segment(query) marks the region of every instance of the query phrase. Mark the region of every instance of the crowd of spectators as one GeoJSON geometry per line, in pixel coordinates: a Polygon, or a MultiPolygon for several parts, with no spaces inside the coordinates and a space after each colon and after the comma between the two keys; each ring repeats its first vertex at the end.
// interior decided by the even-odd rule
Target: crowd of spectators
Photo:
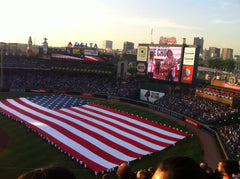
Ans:
{"type": "MultiPolygon", "coordinates": [[[[229,160],[222,160],[218,162],[218,166],[214,171],[210,168],[206,162],[201,162],[199,165],[196,161],[189,157],[183,156],[172,156],[174,157],[169,157],[160,162],[159,166],[155,169],[154,167],[150,167],[147,169],[141,169],[138,171],[134,172],[129,164],[123,162],[117,169],[116,174],[118,179],[225,179],[240,178],[239,161],[229,160]]],[[[56,179],[72,179],[76,178],[73,172],[63,166],[49,166],[51,167],[40,168],[34,169],[20,175],[17,179],[49,179],[47,178],[56,179]]],[[[113,177],[108,173],[104,173],[101,178],[104,179],[110,179],[113,177]]]]}
{"type": "MultiPolygon", "coordinates": [[[[116,84],[116,78],[108,74],[84,73],[80,73],[56,71],[51,70],[51,65],[45,60],[37,60],[27,57],[23,57],[7,56],[4,60],[4,84],[4,88],[15,89],[47,89],[64,90],[95,93],[124,97],[129,97],[137,90],[137,86],[134,80],[127,80],[125,84],[120,82],[116,84]]],[[[177,112],[206,123],[210,123],[221,118],[226,118],[231,114],[240,112],[238,108],[233,108],[229,106],[188,93],[188,94],[179,95],[167,94],[155,102],[155,104],[173,111],[177,112]]],[[[240,152],[240,142],[239,138],[240,132],[240,125],[238,124],[227,126],[219,127],[220,134],[224,141],[230,154],[231,158],[235,159],[239,158],[240,152]]],[[[197,88],[195,91],[229,99],[234,97],[238,97],[238,93],[230,93],[227,91],[211,88],[202,87],[204,88],[197,88]]],[[[214,79],[228,81],[230,74],[223,72],[217,71],[215,72],[198,72],[204,79],[214,79]]],[[[144,169],[137,172],[131,172],[130,177],[135,178],[152,178],[153,174],[148,170],[144,169]]],[[[99,67],[94,65],[87,67],[84,64],[79,64],[78,68],[95,69],[99,67]]],[[[66,65],[63,63],[57,63],[55,67],[62,67],[66,65]]],[[[73,64],[68,64],[69,68],[77,67],[73,64]]],[[[112,66],[108,67],[111,71],[112,66]]],[[[165,161],[166,165],[169,161],[165,161]]]]}
{"type": "MultiPolygon", "coordinates": [[[[116,82],[116,77],[110,74],[103,74],[91,73],[64,71],[52,70],[49,68],[40,70],[41,68],[37,70],[32,68],[34,66],[39,66],[41,61],[37,62],[30,58],[20,58],[18,59],[9,57],[4,59],[4,63],[8,69],[4,69],[4,88],[15,89],[45,89],[62,90],[93,93],[124,97],[130,97],[134,95],[138,89],[135,81],[129,79],[125,81],[127,83],[116,82]],[[23,68],[13,69],[10,68],[17,64],[21,66],[23,64],[23,68]],[[29,66],[29,68],[24,68],[29,66]]],[[[231,114],[240,112],[238,108],[233,108],[233,107],[200,97],[198,97],[189,93],[180,95],[167,94],[155,102],[155,104],[168,109],[182,114],[208,124],[216,121],[219,119],[226,118],[231,114]]],[[[239,135],[239,128],[232,127],[229,129],[227,127],[221,129],[221,134],[225,136],[225,139],[232,157],[236,156],[235,152],[239,150],[239,143],[237,138],[230,135],[235,134],[239,135]]],[[[227,91],[205,87],[199,87],[195,91],[229,99],[240,96],[236,93],[230,93],[227,91]]],[[[224,78],[226,74],[212,73],[208,74],[214,78],[217,74],[224,78]]],[[[47,64],[42,63],[43,67],[47,64]]],[[[57,66],[62,65],[59,62],[57,66]]],[[[69,67],[74,68],[74,65],[69,67]]]]}
{"type": "Polygon", "coordinates": [[[207,87],[205,88],[196,88],[196,92],[198,92],[208,94],[210,95],[219,97],[229,99],[231,100],[233,97],[239,97],[239,94],[237,93],[226,91],[218,89],[207,87]]]}
{"type": "Polygon", "coordinates": [[[136,172],[132,172],[130,166],[125,163],[120,165],[117,171],[117,175],[119,179],[127,178],[140,179],[197,179],[223,179],[240,178],[240,160],[228,160],[224,159],[219,161],[215,169],[211,169],[206,162],[202,162],[199,164],[194,160],[190,157],[182,156],[173,156],[167,158],[160,162],[159,166],[155,169],[154,167],[150,167],[147,169],[142,169],[136,172]],[[126,177],[121,177],[124,175],[126,177]]]}
{"type": "Polygon", "coordinates": [[[5,56],[3,59],[3,66],[6,68],[10,68],[27,69],[44,69],[49,68],[49,65],[47,60],[44,60],[36,57],[22,56],[16,56],[8,55],[10,56],[5,56]]]}
{"type": "Polygon", "coordinates": [[[239,158],[240,154],[240,124],[235,124],[233,125],[220,127],[219,129],[222,139],[223,137],[224,142],[226,145],[228,150],[231,157],[231,158],[235,159],[239,158]]]}
{"type": "Polygon", "coordinates": [[[137,89],[136,85],[134,80],[127,79],[124,84],[120,82],[116,83],[116,79],[112,75],[106,74],[83,73],[65,72],[55,71],[33,70],[4,70],[4,88],[15,89],[46,89],[63,90],[84,92],[88,92],[93,93],[110,95],[124,97],[130,97],[137,89]]]}
{"type": "Polygon", "coordinates": [[[232,84],[236,84],[239,85],[240,83],[240,73],[238,71],[232,72],[223,71],[219,69],[215,69],[207,68],[205,69],[198,69],[197,76],[197,80],[204,82],[214,80],[218,80],[223,81],[227,83],[229,83],[231,81],[232,84]],[[232,81],[229,79],[233,77],[236,80],[232,81]]]}
{"type": "Polygon", "coordinates": [[[185,115],[198,120],[205,123],[209,123],[217,120],[220,118],[226,117],[231,114],[239,111],[237,108],[233,108],[224,104],[219,103],[212,100],[207,99],[200,97],[198,97],[192,94],[187,94],[180,96],[176,96],[171,94],[167,94],[155,102],[155,104],[160,106],[185,115]]]}
{"type": "MultiPolygon", "coordinates": [[[[160,106],[185,115],[198,120],[204,123],[220,122],[222,120],[226,121],[230,121],[230,116],[239,114],[239,108],[233,108],[228,105],[221,103],[208,99],[201,97],[193,95],[195,94],[187,93],[189,94],[179,95],[167,94],[154,103],[160,106]]],[[[235,159],[240,158],[240,139],[239,141],[240,133],[240,124],[235,124],[230,126],[224,126],[219,128],[220,134],[223,139],[223,144],[226,144],[227,150],[230,154],[230,158],[235,159]]],[[[220,92],[221,94],[227,97],[232,96],[239,96],[234,93],[228,93],[224,92],[224,94],[220,92]]],[[[210,89],[202,88],[209,93],[217,93],[210,89]]]]}

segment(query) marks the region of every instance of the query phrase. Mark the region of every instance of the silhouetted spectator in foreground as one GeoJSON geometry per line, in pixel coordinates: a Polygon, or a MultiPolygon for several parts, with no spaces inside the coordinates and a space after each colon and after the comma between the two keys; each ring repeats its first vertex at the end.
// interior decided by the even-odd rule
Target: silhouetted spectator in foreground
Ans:
{"type": "Polygon", "coordinates": [[[198,163],[197,163],[192,159],[188,157],[183,157],[179,156],[181,157],[171,157],[166,159],[160,164],[158,169],[156,171],[152,179],[204,179],[206,178],[206,174],[205,173],[199,165],[198,163]]]}
{"type": "Polygon", "coordinates": [[[118,179],[130,179],[128,178],[132,177],[132,173],[134,172],[131,172],[131,170],[130,166],[126,163],[123,163],[118,167],[117,172],[118,179]]]}
{"type": "Polygon", "coordinates": [[[153,176],[156,170],[154,167],[149,167],[148,170],[151,174],[153,176]]]}
{"type": "Polygon", "coordinates": [[[111,178],[109,174],[107,173],[105,173],[102,177],[102,179],[110,179],[111,178]]]}
{"type": "Polygon", "coordinates": [[[139,171],[139,175],[138,179],[151,179],[152,178],[152,174],[147,170],[143,169],[145,170],[141,170],[139,171]]]}
{"type": "Polygon", "coordinates": [[[75,175],[70,171],[64,167],[60,166],[52,166],[54,167],[41,168],[35,169],[27,172],[18,177],[18,179],[76,179],[75,175]]]}
{"type": "Polygon", "coordinates": [[[218,165],[218,170],[221,174],[223,179],[230,179],[234,178],[232,176],[234,172],[234,165],[233,161],[229,160],[223,160],[219,162],[218,165]]]}
{"type": "Polygon", "coordinates": [[[232,173],[233,178],[240,178],[239,170],[239,166],[238,161],[232,161],[233,163],[233,175],[232,173]]]}
{"type": "Polygon", "coordinates": [[[212,169],[210,168],[206,162],[202,162],[201,161],[200,166],[207,174],[213,173],[212,169]]]}

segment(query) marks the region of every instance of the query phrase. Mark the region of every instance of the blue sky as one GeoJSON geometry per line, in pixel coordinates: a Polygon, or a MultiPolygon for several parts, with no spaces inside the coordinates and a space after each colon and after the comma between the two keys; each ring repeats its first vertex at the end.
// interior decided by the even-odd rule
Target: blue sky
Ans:
{"type": "Polygon", "coordinates": [[[66,46],[69,41],[73,42],[96,43],[100,48],[103,40],[113,40],[113,48],[122,49],[124,41],[134,42],[137,48],[138,43],[150,43],[151,39],[151,29],[153,29],[152,40],[154,43],[158,43],[160,36],[172,37],[176,37],[178,43],[182,43],[182,38],[187,38],[187,44],[193,44],[193,37],[204,37],[204,48],[214,47],[234,49],[234,54],[240,54],[240,0],[142,0],[70,0],[66,1],[60,0],[43,0],[39,1],[25,0],[9,0],[4,1],[0,11],[1,21],[0,42],[8,42],[27,43],[28,37],[32,36],[33,42],[38,45],[43,42],[43,38],[47,37],[50,46],[66,46]]]}

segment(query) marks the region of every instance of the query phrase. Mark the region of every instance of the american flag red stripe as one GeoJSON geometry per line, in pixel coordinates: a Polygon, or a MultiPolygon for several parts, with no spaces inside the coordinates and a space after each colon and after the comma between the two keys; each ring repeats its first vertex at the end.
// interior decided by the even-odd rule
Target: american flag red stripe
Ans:
{"type": "MultiPolygon", "coordinates": [[[[109,141],[108,144],[110,146],[114,148],[116,147],[117,149],[122,151],[122,152],[127,154],[129,156],[137,158],[141,156],[141,154],[144,153],[144,151],[144,150],[149,151],[147,150],[152,150],[152,152],[156,152],[156,150],[153,150],[147,146],[145,146],[142,144],[129,138],[122,135],[118,133],[113,130],[111,130],[104,126],[102,126],[93,122],[89,121],[87,121],[88,124],[94,127],[91,132],[94,132],[95,134],[94,129],[99,129],[104,132],[100,133],[96,133],[98,134],[93,136],[99,139],[97,140],[105,140],[102,142],[106,143],[109,138],[112,138],[113,141],[109,141]],[[132,147],[135,146],[143,150],[143,152],[140,154],[136,153],[134,149],[138,150],[137,149],[137,148],[132,147]],[[118,142],[122,143],[127,142],[125,143],[131,150],[130,150],[118,144],[118,142]],[[130,144],[134,145],[132,146],[128,145],[130,144]]],[[[59,111],[63,114],[65,114],[75,118],[81,120],[81,118],[76,116],[71,113],[63,112],[65,111],[59,111]]],[[[95,131],[98,132],[98,130],[95,131]]]]}
{"type": "Polygon", "coordinates": [[[48,109],[32,102],[25,98],[14,99],[2,100],[0,103],[0,110],[16,119],[25,123],[34,130],[39,133],[58,146],[64,151],[68,153],[78,161],[81,161],[91,169],[97,172],[105,171],[115,167],[122,163],[131,161],[148,154],[159,151],[173,144],[189,135],[189,134],[180,131],[133,115],[91,103],[86,105],[55,110],[48,109]]]}
{"type": "MultiPolygon", "coordinates": [[[[140,138],[138,139],[141,140],[149,141],[157,145],[163,146],[166,147],[170,145],[170,144],[165,143],[160,141],[155,140],[151,138],[136,132],[132,130],[126,128],[126,123],[124,127],[118,124],[116,124],[112,122],[106,121],[105,119],[97,117],[91,116],[91,119],[97,120],[97,122],[99,121],[103,123],[104,123],[105,126],[109,126],[109,128],[103,126],[105,129],[105,131],[111,128],[108,132],[112,135],[115,134],[116,137],[121,137],[125,139],[123,140],[128,140],[128,138],[124,136],[127,135],[125,134],[132,135],[140,138]],[[117,131],[119,132],[114,132],[117,131]]],[[[79,114],[82,112],[77,110],[79,109],[69,109],[71,110],[66,109],[65,111],[69,110],[67,111],[70,113],[64,113],[67,114],[73,114],[75,111],[75,115],[79,114]]],[[[152,150],[146,146],[144,150],[152,150]]],[[[132,143],[135,141],[131,140],[131,144],[132,143]]],[[[86,113],[85,113],[86,116],[88,114],[86,113]]],[[[147,145],[145,144],[140,144],[143,145],[147,145]]],[[[141,149],[141,146],[137,146],[140,147],[141,149]]],[[[102,130],[104,130],[103,127],[102,130]]],[[[137,145],[137,144],[138,143],[134,144],[137,145]]],[[[84,113],[82,113],[83,114],[84,116],[84,113]]],[[[103,115],[102,117],[104,117],[103,115]]],[[[112,119],[111,117],[110,119],[112,119]]],[[[90,120],[89,122],[91,122],[90,120]]]]}

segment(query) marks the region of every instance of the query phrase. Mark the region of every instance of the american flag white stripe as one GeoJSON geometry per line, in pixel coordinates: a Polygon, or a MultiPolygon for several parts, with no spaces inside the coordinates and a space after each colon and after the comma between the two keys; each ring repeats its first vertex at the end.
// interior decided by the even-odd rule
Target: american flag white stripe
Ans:
{"type": "Polygon", "coordinates": [[[31,127],[55,143],[71,155],[80,161],[83,161],[90,168],[95,171],[100,172],[117,166],[125,161],[131,161],[144,155],[161,150],[189,135],[185,133],[157,124],[135,116],[113,110],[102,106],[91,104],[72,108],[56,110],[51,110],[31,102],[25,98],[18,98],[20,99],[6,100],[1,101],[0,106],[1,111],[17,119],[25,122],[31,127]]]}
{"type": "MultiPolygon", "coordinates": [[[[102,128],[97,128],[89,124],[90,120],[91,122],[96,121],[94,122],[98,123],[94,118],[90,118],[84,115],[82,115],[79,113],[75,113],[75,116],[71,117],[70,116],[71,113],[65,113],[67,114],[59,113],[62,111],[60,110],[58,110],[58,112],[50,110],[31,102],[24,98],[21,98],[19,99],[28,103],[32,106],[34,106],[45,111],[49,112],[48,116],[50,113],[62,118],[63,118],[75,123],[74,125],[77,124],[87,129],[95,132],[98,134],[104,136],[102,137],[107,137],[111,140],[118,144],[120,144],[125,147],[129,147],[127,148],[139,154],[145,155],[150,153],[149,152],[136,147],[137,146],[132,145],[129,143],[123,141],[118,138],[111,135],[111,133],[107,133],[102,130],[102,128]],[[76,119],[76,118],[87,119],[83,121],[77,120],[76,119]],[[86,121],[87,120],[89,121],[86,121]]],[[[99,122],[100,123],[101,123],[101,127],[108,127],[108,124],[104,123],[99,122]]],[[[160,150],[164,149],[163,147],[159,146],[158,145],[158,150],[160,150]]],[[[138,138],[135,136],[133,136],[133,139],[138,138]]],[[[63,109],[62,109],[63,112],[65,110],[63,109]]],[[[150,142],[149,145],[151,145],[150,142]]],[[[130,161],[128,160],[127,160],[125,161],[130,161]]],[[[109,127],[111,127],[110,125],[109,127]]],[[[145,143],[144,145],[146,145],[145,143]]],[[[119,136],[119,133],[118,134],[119,136]]]]}
{"type": "MultiPolygon", "coordinates": [[[[93,138],[81,132],[78,133],[78,134],[74,132],[78,132],[74,129],[69,127],[67,124],[61,123],[56,122],[56,120],[52,118],[50,118],[46,115],[47,116],[45,116],[40,113],[36,113],[29,108],[29,109],[26,108],[20,105],[14,101],[12,102],[14,105],[14,102],[16,107],[18,105],[22,110],[30,112],[31,113],[27,115],[32,115],[32,114],[36,116],[43,117],[41,118],[49,121],[54,122],[59,124],[59,126],[64,126],[65,129],[69,129],[67,130],[72,132],[71,133],[76,135],[82,138],[81,141],[81,143],[83,139],[86,139],[88,141],[92,141],[90,142],[96,146],[100,146],[106,150],[108,150],[109,154],[113,155],[111,156],[110,156],[112,161],[115,156],[118,156],[121,161],[129,161],[135,159],[125,155],[120,152],[115,150],[112,148],[111,147],[111,151],[108,146],[104,144],[99,144],[99,142],[93,138]]],[[[51,115],[51,113],[47,113],[49,114],[48,115],[51,115]]],[[[46,111],[48,111],[50,110],[46,109],[46,111]]],[[[38,120],[40,120],[39,117],[38,120]]],[[[58,118],[59,120],[61,119],[59,118],[58,118]]],[[[50,125],[49,122],[48,125],[50,125]]],[[[94,147],[92,146],[91,146],[92,148],[94,147]]],[[[101,152],[104,153],[104,151],[101,152]]],[[[54,113],[56,113],[55,111],[54,113]]],[[[35,116],[34,118],[36,118],[35,116]]],[[[45,123],[47,123],[46,121],[45,123]]],[[[74,123],[73,125],[75,125],[74,123]]],[[[100,150],[99,148],[98,150],[100,150]]],[[[51,109],[50,111],[51,112],[51,109]]],[[[86,144],[86,141],[85,142],[86,144]]]]}
{"type": "MultiPolygon", "coordinates": [[[[102,106],[97,105],[92,103],[90,103],[87,107],[89,111],[93,111],[96,113],[101,114],[107,116],[109,116],[105,111],[109,111],[112,112],[113,115],[110,116],[115,119],[115,120],[119,120],[121,118],[117,118],[116,119],[115,114],[119,114],[122,116],[128,117],[127,118],[127,120],[120,120],[127,124],[134,126],[137,126],[137,128],[141,128],[142,130],[149,131],[154,134],[157,135],[164,136],[164,138],[169,139],[175,141],[177,141],[187,134],[182,132],[178,130],[173,129],[163,125],[158,125],[154,122],[147,120],[137,116],[131,115],[130,114],[119,111],[109,108],[102,106]],[[89,109],[93,107],[91,106],[96,107],[96,110],[89,109]],[[163,133],[167,133],[169,135],[164,135],[163,133]],[[175,138],[170,136],[174,136],[175,134],[175,138]],[[105,112],[98,112],[100,111],[104,111],[105,112]]],[[[79,106],[79,108],[83,107],[85,106],[79,106]]]]}
{"type": "MultiPolygon", "coordinates": [[[[123,131],[106,123],[101,122],[96,120],[93,118],[86,118],[84,119],[90,120],[95,123],[106,127],[111,130],[116,132],[120,135],[126,136],[131,139],[139,142],[144,144],[145,145],[146,145],[156,150],[160,150],[164,149],[164,147],[157,145],[156,145],[152,143],[142,139],[129,133],[123,131]]],[[[67,109],[62,109],[62,110],[74,115],[78,115],[78,113],[71,111],[67,109]]],[[[102,116],[97,116],[96,114],[96,117],[100,117],[102,116]]],[[[163,140],[162,138],[163,142],[165,142],[164,139],[163,140]]],[[[175,142],[170,141],[173,143],[175,142]]],[[[128,127],[127,125],[126,128],[128,127]]],[[[145,155],[147,154],[146,152],[145,155]]],[[[142,132],[144,132],[143,130],[142,132]]]]}
{"type": "MultiPolygon", "coordinates": [[[[65,119],[66,117],[69,121],[73,119],[74,121],[74,119],[66,115],[59,115],[58,113],[54,112],[52,113],[55,113],[56,115],[63,116],[65,119]]],[[[138,152],[141,153],[142,149],[141,151],[140,149],[136,147],[133,149],[137,150],[134,152],[138,152]]],[[[129,152],[132,152],[130,151],[125,148],[122,152],[128,151],[126,153],[130,155],[129,152]]],[[[90,127],[92,126],[87,125],[83,123],[84,124],[80,123],[84,126],[81,126],[81,127],[87,126],[85,128],[90,127]]],[[[145,155],[150,152],[142,151],[145,153],[141,155],[145,155]]],[[[72,125],[78,124],[78,121],[75,120],[75,123],[72,125]]],[[[118,144],[116,142],[115,141],[114,145],[118,144]]],[[[110,136],[110,140],[114,140],[112,139],[111,138],[113,137],[111,137],[110,136]]],[[[79,120],[83,118],[80,118],[78,117],[79,120]]],[[[120,144],[124,146],[121,142],[120,144]]],[[[98,128],[101,129],[101,126],[98,128]]],[[[136,154],[133,156],[136,157],[136,154]]],[[[137,156],[140,156],[138,153],[137,156]]],[[[50,113],[47,114],[50,115],[50,113]]],[[[95,137],[97,137],[96,134],[95,137]]],[[[108,145],[110,145],[109,142],[108,145]]],[[[77,120],[76,116],[75,117],[77,120]]],[[[98,132],[97,134],[99,135],[98,132]]],[[[48,110],[47,108],[46,110],[48,110]]],[[[83,130],[82,128],[81,130],[83,130]]],[[[89,134],[89,131],[88,132],[89,134]]]]}
{"type": "MultiPolygon", "coordinates": [[[[50,117],[49,116],[33,110],[22,105],[13,100],[8,100],[10,103],[27,112],[39,117],[40,118],[44,119],[60,126],[64,126],[65,129],[78,136],[83,139],[88,139],[86,140],[91,141],[92,144],[96,146],[102,146],[100,147],[105,149],[104,150],[108,153],[113,155],[114,156],[118,156],[119,158],[120,159],[124,161],[130,161],[136,159],[128,156],[127,156],[119,151],[118,151],[111,147],[99,141],[87,134],[81,131],[76,129],[76,128],[71,126],[66,123],[63,122],[56,118],[50,117]]],[[[52,110],[45,109],[47,110],[50,114],[52,110]]],[[[57,112],[53,112],[56,114],[57,114],[57,112]]],[[[82,125],[85,125],[83,122],[82,125]]],[[[88,127],[87,125],[86,128],[88,127]]]]}
{"type": "MultiPolygon", "coordinates": [[[[187,133],[183,133],[177,130],[174,130],[170,128],[162,125],[155,125],[157,124],[155,123],[142,118],[127,114],[128,113],[125,113],[101,106],[98,105],[97,107],[103,109],[107,111],[113,111],[113,114],[111,116],[105,113],[102,113],[96,110],[93,110],[89,108],[87,108],[87,110],[95,113],[100,114],[107,117],[111,117],[115,121],[120,121],[124,123],[125,125],[129,125],[134,127],[155,135],[175,142],[179,140],[178,138],[182,138],[187,133]],[[127,116],[129,119],[136,118],[130,122],[127,120],[123,120],[114,116],[113,115],[118,113],[122,115],[123,116],[127,116]],[[163,134],[165,132],[170,130],[171,129],[171,133],[174,133],[181,137],[176,138],[169,136],[163,134]],[[139,121],[141,121],[140,125],[137,125],[139,121]],[[151,125],[152,126],[154,127],[152,131],[151,129],[151,125]],[[159,132],[159,131],[164,132],[162,133],[159,132]],[[155,126],[158,126],[158,129],[157,127],[155,126]],[[134,121],[135,119],[135,123],[134,121]]],[[[95,104],[91,103],[87,106],[78,106],[78,108],[82,108],[85,109],[86,107],[94,105],[95,107],[95,104]]],[[[74,110],[74,108],[72,108],[68,110],[74,110]]],[[[129,133],[132,133],[130,132],[132,131],[128,130],[129,133]]],[[[85,113],[83,114],[87,115],[89,114],[85,113]]],[[[113,124],[111,123],[110,123],[111,125],[113,124]]],[[[149,138],[148,139],[149,141],[149,138]]]]}
{"type": "Polygon", "coordinates": [[[66,145],[77,152],[79,151],[80,152],[87,158],[92,161],[97,162],[101,167],[95,169],[95,166],[92,166],[93,169],[98,172],[103,171],[107,169],[116,167],[118,165],[110,162],[111,161],[104,160],[101,156],[97,155],[91,151],[92,150],[87,149],[76,142],[65,136],[65,135],[49,126],[44,123],[42,123],[27,116],[19,112],[0,103],[1,108],[6,111],[8,111],[8,114],[11,114],[17,118],[25,122],[31,126],[32,125],[41,130],[39,132],[43,131],[48,134],[46,137],[54,139],[52,140],[57,143],[55,140],[57,140],[66,145]]]}
{"type": "MultiPolygon", "coordinates": [[[[133,131],[151,138],[157,140],[170,144],[176,143],[174,141],[170,140],[160,137],[157,136],[150,133],[129,125],[125,123],[115,120],[114,123],[118,125],[123,126],[128,129],[133,131]]],[[[112,121],[112,118],[102,115],[97,114],[79,107],[74,107],[73,109],[79,110],[79,111],[93,115],[97,116],[95,117],[103,118],[108,121],[112,121]]],[[[123,116],[116,114],[115,115],[115,117],[118,117],[119,119],[123,119],[127,121],[132,122],[130,118],[128,117],[123,116]]],[[[99,110],[104,113],[106,114],[110,114],[110,115],[114,116],[114,114],[111,112],[104,110],[98,108],[97,110],[95,106],[93,109],[98,111],[99,110]]],[[[140,122],[135,120],[135,124],[140,125],[138,126],[143,126],[144,124],[140,122]]],[[[155,128],[156,131],[161,130],[162,133],[170,133],[164,130],[158,129],[160,128],[155,128]]],[[[116,132],[121,133],[121,131],[115,128],[112,130],[118,131],[116,132]]],[[[63,109],[61,110],[70,111],[67,109],[63,109]]],[[[86,105],[86,108],[89,108],[89,105],[86,105]]],[[[150,128],[152,126],[145,126],[150,128]]],[[[174,135],[175,136],[180,137],[179,135],[174,135]]],[[[140,141],[145,143],[147,141],[140,141]]],[[[123,133],[123,135],[126,135],[126,133],[123,133]]],[[[172,132],[171,134],[172,136],[174,134],[172,132]]],[[[138,140],[142,140],[140,139],[135,139],[138,140]]],[[[148,144],[146,143],[146,145],[150,145],[148,144]]],[[[85,107],[84,105],[83,107],[85,107]]],[[[90,109],[92,109],[91,107],[90,109]]],[[[109,127],[111,127],[110,125],[109,127]]],[[[182,137],[184,136],[180,136],[182,137]]]]}
{"type": "MultiPolygon", "coordinates": [[[[131,150],[137,153],[144,155],[149,154],[149,152],[141,149],[129,143],[122,140],[121,139],[114,136],[110,133],[108,133],[101,129],[101,130],[95,127],[93,127],[89,125],[86,125],[90,127],[88,129],[97,133],[102,136],[107,138],[111,140],[117,144],[121,144],[122,145],[130,150],[131,150]]],[[[102,122],[97,121],[93,118],[84,118],[94,123],[98,124],[102,126],[104,126],[113,132],[115,128],[117,130],[116,128],[110,126],[110,125],[102,123],[102,122]]],[[[69,110],[61,110],[67,112],[69,113],[67,114],[78,115],[77,113],[76,113],[69,110]]],[[[137,137],[133,136],[132,135],[133,139],[132,137],[133,140],[139,139],[137,137]]],[[[163,147],[159,146],[157,147],[161,147],[163,150],[163,147]]],[[[79,115],[79,116],[83,116],[81,115],[79,115]]],[[[120,133],[117,134],[120,135],[120,133]]],[[[119,131],[114,131],[117,132],[119,131]]]]}
{"type": "MultiPolygon", "coordinates": [[[[124,116],[116,113],[114,113],[110,111],[105,110],[98,107],[99,108],[89,105],[83,106],[86,108],[92,109],[100,112],[106,114],[110,114],[108,115],[114,116],[129,122],[133,124],[139,125],[140,126],[144,126],[144,127],[149,129],[153,131],[155,131],[161,134],[163,134],[167,136],[173,137],[177,139],[182,139],[185,137],[180,135],[179,135],[172,132],[170,132],[166,130],[164,130],[160,128],[154,127],[156,126],[149,125],[140,121],[133,119],[129,117],[124,116]]],[[[149,135],[154,138],[155,137],[151,134],[146,134],[144,135],[149,135]]],[[[166,141],[166,143],[172,143],[172,141],[166,141]]],[[[133,130],[139,130],[135,128],[134,128],[133,130]]],[[[163,140],[161,139],[155,139],[158,140],[163,140]]],[[[142,133],[142,131],[138,131],[141,133],[142,133]]]]}
{"type": "MultiPolygon", "coordinates": [[[[109,130],[107,127],[101,126],[93,122],[89,121],[87,121],[90,125],[95,126],[105,132],[97,133],[104,137],[103,138],[111,140],[111,142],[113,142],[115,147],[118,146],[116,147],[120,150],[123,146],[123,150],[121,150],[122,152],[127,154],[127,155],[136,157],[137,158],[143,155],[145,155],[149,153],[150,152],[156,152],[158,150],[153,150],[153,149],[145,145],[131,139],[116,132],[112,130],[109,130]],[[150,151],[148,152],[146,151],[150,151]],[[139,154],[140,152],[140,156],[139,154]],[[142,149],[144,150],[141,150],[142,149]],[[144,153],[141,153],[142,152],[144,153]]],[[[83,118],[80,118],[64,111],[59,110],[60,113],[66,114],[80,120],[83,118]]],[[[112,143],[108,143],[109,146],[112,143]]],[[[95,132],[97,132],[96,130],[95,132]]],[[[97,137],[96,135],[95,137],[97,137]]]]}
{"type": "MultiPolygon", "coordinates": [[[[115,132],[117,135],[118,136],[125,136],[132,140],[132,142],[135,141],[137,142],[136,138],[140,140],[140,138],[148,141],[152,143],[148,145],[154,146],[153,144],[157,144],[159,146],[166,147],[171,145],[160,141],[158,141],[143,135],[134,131],[128,129],[127,127],[118,125],[114,122],[117,121],[113,118],[112,117],[112,121],[105,120],[104,116],[101,118],[91,115],[87,113],[82,113],[81,111],[74,109],[76,108],[71,108],[66,110],[77,112],[78,113],[74,113],[80,115],[78,114],[80,113],[90,117],[96,119],[96,120],[90,122],[100,123],[98,122],[101,121],[100,124],[104,124],[101,126],[104,127],[108,129],[112,131],[108,133],[114,134],[115,132]],[[108,128],[113,128],[111,129],[108,128]]],[[[69,114],[67,115],[74,114],[71,112],[67,113],[64,111],[67,111],[62,109],[57,111],[61,112],[65,112],[65,114],[69,114]]],[[[147,147],[146,143],[142,145],[146,145],[147,147]]],[[[78,107],[81,108],[83,107],[78,107]]]]}

